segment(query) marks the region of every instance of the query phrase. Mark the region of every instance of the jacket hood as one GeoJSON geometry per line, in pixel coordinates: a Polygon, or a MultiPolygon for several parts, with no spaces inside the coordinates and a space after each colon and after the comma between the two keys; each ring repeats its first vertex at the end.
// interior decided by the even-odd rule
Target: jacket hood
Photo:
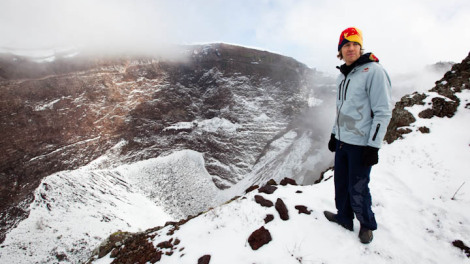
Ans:
{"type": "Polygon", "coordinates": [[[373,62],[379,62],[379,59],[372,53],[366,53],[362,55],[354,62],[354,63],[348,66],[349,65],[344,64],[340,66],[336,67],[341,71],[344,75],[350,74],[351,70],[358,66],[362,65],[366,63],[373,62]]]}

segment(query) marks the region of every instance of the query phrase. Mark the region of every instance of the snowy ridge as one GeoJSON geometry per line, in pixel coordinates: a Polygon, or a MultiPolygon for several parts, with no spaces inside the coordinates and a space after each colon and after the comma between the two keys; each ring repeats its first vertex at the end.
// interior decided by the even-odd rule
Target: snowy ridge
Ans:
{"type": "Polygon", "coordinates": [[[204,162],[203,155],[198,152],[190,150],[182,150],[165,157],[160,157],[148,160],[138,162],[133,164],[120,166],[116,170],[132,182],[132,185],[138,188],[156,204],[160,205],[171,215],[176,219],[180,219],[189,215],[195,215],[203,211],[216,204],[214,199],[219,191],[213,182],[211,176],[204,167],[204,162]]]}
{"type": "MultiPolygon", "coordinates": [[[[191,150],[183,150],[164,157],[155,158],[106,170],[98,169],[113,155],[112,151],[88,166],[78,170],[60,172],[45,178],[35,192],[34,202],[30,206],[30,216],[9,233],[0,251],[0,263],[24,263],[25,258],[30,263],[53,263],[59,260],[70,263],[82,263],[104,239],[116,231],[137,232],[160,225],[171,220],[197,214],[216,204],[215,198],[218,191],[205,167],[202,154],[191,150]]],[[[122,142],[115,146],[114,151],[126,143],[122,142]]]]}
{"type": "Polygon", "coordinates": [[[93,171],[77,170],[57,173],[45,178],[35,192],[34,202],[30,206],[30,213],[28,218],[23,221],[9,233],[0,250],[0,263],[54,263],[58,261],[69,263],[77,263],[83,261],[99,243],[112,233],[121,230],[136,232],[162,224],[172,218],[166,213],[138,191],[117,171],[97,170],[93,171]]]}
{"type": "MultiPolygon", "coordinates": [[[[470,157],[470,136],[468,130],[470,91],[465,90],[457,95],[462,101],[453,118],[441,118],[421,119],[409,126],[413,132],[404,136],[403,140],[384,145],[380,152],[381,162],[373,168],[370,185],[373,198],[373,206],[380,228],[374,232],[374,241],[369,245],[362,245],[356,236],[360,225],[355,221],[355,232],[351,232],[325,220],[322,210],[334,210],[334,190],[332,172],[327,173],[321,183],[309,186],[281,186],[272,194],[261,193],[255,190],[227,204],[218,207],[182,225],[169,225],[160,230],[148,233],[152,245],[163,253],[172,252],[171,256],[162,254],[160,263],[196,263],[202,256],[210,255],[210,263],[284,263],[445,263],[468,263],[468,257],[459,249],[452,245],[453,241],[460,240],[468,245],[470,241],[470,211],[461,209],[470,207],[470,191],[466,185],[458,189],[468,178],[468,161],[470,157]],[[269,231],[273,240],[256,250],[252,250],[248,242],[249,235],[263,225],[269,231]],[[260,195],[274,203],[280,198],[288,208],[289,220],[281,220],[274,207],[263,207],[255,202],[255,195],[260,195]],[[303,204],[311,214],[300,214],[296,207],[303,204]],[[424,125],[430,129],[430,134],[423,134],[417,129],[424,125]],[[171,249],[161,249],[162,242],[173,243],[171,249]],[[265,223],[264,219],[269,214],[274,216],[274,221],[265,223]],[[456,155],[448,156],[449,150],[456,155]]],[[[108,255],[92,262],[102,264],[114,261],[124,263],[116,251],[113,258],[108,255]]],[[[428,106],[413,106],[411,111],[415,114],[428,106]]]]}

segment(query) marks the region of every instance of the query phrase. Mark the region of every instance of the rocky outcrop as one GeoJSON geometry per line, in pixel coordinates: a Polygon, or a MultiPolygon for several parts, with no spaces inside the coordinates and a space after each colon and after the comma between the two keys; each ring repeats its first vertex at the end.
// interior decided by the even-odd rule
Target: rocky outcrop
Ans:
{"type": "MultiPolygon", "coordinates": [[[[461,102],[455,94],[465,90],[470,89],[470,54],[461,62],[452,66],[451,70],[446,73],[443,78],[435,82],[435,87],[428,91],[436,93],[432,98],[428,99],[429,95],[416,93],[404,96],[395,106],[385,139],[389,144],[403,135],[413,131],[408,126],[415,122],[415,117],[405,108],[415,105],[425,105],[427,100],[428,108],[422,111],[418,114],[418,118],[447,117],[452,117],[461,102]]],[[[430,133],[429,129],[425,128],[419,128],[418,130],[424,133],[430,133]]]]}

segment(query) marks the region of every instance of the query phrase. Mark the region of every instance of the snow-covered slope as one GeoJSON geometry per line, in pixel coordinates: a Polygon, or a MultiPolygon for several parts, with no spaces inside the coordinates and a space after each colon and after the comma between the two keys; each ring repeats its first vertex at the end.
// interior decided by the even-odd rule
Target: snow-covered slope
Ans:
{"type": "Polygon", "coordinates": [[[83,262],[100,243],[111,234],[119,230],[130,232],[142,231],[155,226],[162,225],[167,221],[173,220],[175,216],[180,217],[198,213],[207,209],[215,204],[214,200],[218,191],[205,168],[202,154],[194,151],[186,150],[170,155],[121,166],[111,170],[103,170],[95,169],[104,158],[79,170],[56,173],[44,179],[35,193],[34,203],[30,204],[30,215],[8,234],[0,249],[0,263],[53,263],[59,261],[74,263],[83,262]]]}
{"type": "Polygon", "coordinates": [[[116,171],[64,171],[45,178],[34,194],[35,201],[31,204],[29,217],[21,222],[18,226],[9,233],[0,250],[0,263],[54,263],[61,261],[72,263],[83,261],[87,254],[91,254],[91,250],[109,235],[118,230],[137,232],[162,224],[171,219],[169,215],[133,187],[123,175],[116,171]]]}
{"type": "MultiPolygon", "coordinates": [[[[279,187],[273,194],[260,193],[256,190],[225,204],[219,206],[234,195],[241,195],[250,184],[263,184],[271,178],[278,180],[293,175],[305,182],[311,168],[334,156],[326,150],[324,138],[313,132],[314,123],[327,111],[312,101],[311,113],[302,113],[311,119],[313,123],[303,124],[308,118],[300,117],[295,121],[285,117],[282,122],[267,110],[280,100],[254,95],[244,81],[235,86],[233,80],[248,80],[236,74],[233,78],[215,78],[214,82],[223,82],[222,88],[246,90],[248,94],[232,93],[241,104],[219,116],[203,115],[179,122],[168,122],[159,127],[166,140],[151,135],[145,149],[138,148],[148,137],[117,137],[100,158],[79,169],[58,172],[43,178],[33,193],[32,203],[24,203],[29,214],[8,230],[5,241],[0,245],[0,263],[82,263],[97,249],[102,258],[94,259],[94,263],[152,263],[161,258],[161,263],[197,263],[200,257],[211,258],[210,263],[463,263],[468,260],[461,251],[451,244],[455,239],[470,244],[470,224],[468,178],[468,161],[470,157],[470,141],[468,120],[470,116],[469,63],[462,62],[465,74],[456,67],[445,75],[448,79],[439,81],[434,91],[415,97],[424,101],[405,107],[417,121],[405,126],[397,121],[394,127],[400,127],[402,139],[385,145],[380,152],[381,163],[373,168],[371,186],[379,228],[371,245],[363,246],[357,239],[358,223],[355,232],[348,232],[324,219],[322,210],[334,210],[333,183],[330,171],[319,185],[279,187]],[[245,178],[230,189],[220,190],[211,172],[219,172],[213,167],[230,169],[227,164],[246,169],[245,178]],[[270,232],[273,241],[253,251],[247,238],[262,226],[270,232]],[[254,202],[257,194],[275,203],[280,199],[287,205],[289,220],[282,220],[274,207],[266,208],[254,202]],[[220,143],[242,139],[255,135],[251,141],[228,146],[220,143]],[[235,163],[223,163],[211,156],[216,152],[235,163]],[[206,212],[187,221],[171,222],[200,212],[206,212]],[[247,159],[240,159],[240,153],[251,152],[248,166],[247,159]],[[303,205],[310,214],[298,214],[299,205],[303,205]],[[190,140],[191,144],[181,144],[190,134],[195,137],[190,140]],[[268,213],[274,217],[273,221],[264,223],[268,213]],[[257,151],[253,151],[253,144],[261,142],[257,151]],[[159,157],[144,154],[152,151],[159,157]],[[168,145],[159,151],[162,144],[168,145]],[[235,112],[238,118],[231,118],[235,112]]],[[[191,91],[188,87],[178,85],[167,89],[183,93],[191,91]]],[[[145,99],[148,105],[144,112],[153,113],[156,108],[145,99]]],[[[77,151],[83,150],[83,145],[74,145],[77,151]]],[[[219,72],[210,70],[212,75],[219,76],[219,72]]],[[[58,104],[51,101],[45,108],[58,104]]],[[[139,111],[133,113],[145,119],[139,111]]],[[[56,156],[64,153],[53,151],[56,156]]]]}
{"type": "MultiPolygon", "coordinates": [[[[188,55],[184,61],[165,60],[155,56],[94,56],[82,54],[69,58],[37,63],[29,58],[0,53],[0,101],[5,103],[0,104],[0,144],[2,148],[0,155],[0,244],[4,241],[5,235],[29,214],[29,205],[33,200],[33,192],[40,184],[43,178],[57,172],[78,169],[99,158],[100,164],[94,168],[111,170],[122,164],[131,164],[187,150],[197,151],[202,156],[205,169],[218,189],[227,189],[242,179],[269,148],[268,144],[288,130],[296,129],[293,120],[329,95],[323,88],[330,78],[291,58],[272,53],[221,43],[181,47],[181,52],[188,55]]],[[[312,174],[298,169],[299,174],[290,177],[298,179],[308,175],[319,176],[323,168],[314,166],[312,174]]],[[[196,208],[175,209],[176,217],[202,209],[196,208]]],[[[329,136],[316,130],[317,125],[309,128],[314,137],[329,136]]],[[[179,175],[175,169],[173,175],[179,175]]]]}
{"type": "MultiPolygon", "coordinates": [[[[470,108],[470,90],[456,94],[462,101],[453,118],[442,118],[420,119],[409,127],[413,131],[394,143],[384,145],[380,152],[380,163],[373,168],[370,188],[373,196],[373,206],[380,228],[374,232],[374,241],[368,245],[361,244],[356,236],[360,225],[355,222],[355,232],[351,232],[325,220],[322,210],[334,210],[334,190],[332,172],[327,173],[321,183],[309,186],[281,186],[272,194],[260,193],[256,190],[180,225],[174,223],[156,231],[150,231],[144,235],[155,249],[154,255],[140,251],[130,252],[131,239],[111,253],[92,263],[123,263],[139,255],[144,261],[149,256],[153,256],[152,263],[159,258],[161,263],[197,263],[202,256],[210,255],[210,263],[284,263],[448,263],[469,263],[468,257],[451,243],[459,239],[468,245],[470,240],[470,200],[469,182],[470,138],[469,130],[470,108]],[[248,239],[253,232],[263,226],[269,232],[273,240],[256,250],[251,249],[248,239]],[[288,209],[289,220],[282,220],[274,207],[263,207],[254,201],[257,194],[275,203],[281,198],[288,209]],[[306,206],[311,215],[302,214],[296,209],[298,205],[306,206]],[[417,130],[423,126],[429,127],[431,133],[423,134],[417,130]],[[269,213],[275,217],[273,221],[265,223],[264,219],[269,213]]],[[[429,106],[423,105],[408,108],[415,115],[429,106]]],[[[439,96],[434,93],[426,93],[431,97],[439,96]]]]}

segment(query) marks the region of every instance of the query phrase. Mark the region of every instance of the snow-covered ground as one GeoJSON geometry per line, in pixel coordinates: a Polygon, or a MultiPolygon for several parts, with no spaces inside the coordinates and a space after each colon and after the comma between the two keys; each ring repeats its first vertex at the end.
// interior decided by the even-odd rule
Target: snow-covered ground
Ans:
{"type": "MultiPolygon", "coordinates": [[[[162,255],[161,263],[196,263],[199,258],[205,255],[211,255],[210,263],[238,264],[243,263],[280,263],[284,264],[307,263],[469,263],[469,258],[459,249],[452,245],[453,240],[461,240],[468,245],[470,241],[470,188],[469,164],[470,158],[469,110],[470,91],[464,90],[459,96],[462,101],[454,118],[435,118],[419,120],[410,126],[413,132],[389,145],[384,145],[380,152],[380,162],[372,169],[371,189],[375,214],[379,224],[372,243],[368,245],[361,244],[357,237],[359,223],[355,222],[355,232],[348,231],[326,220],[323,215],[323,210],[334,210],[334,189],[331,171],[320,184],[306,186],[281,186],[272,194],[262,194],[254,191],[232,202],[214,209],[182,225],[172,235],[168,235],[169,226],[159,231],[152,242],[155,246],[172,238],[181,242],[174,246],[174,255],[162,255]],[[288,207],[290,219],[286,221],[281,220],[274,207],[262,207],[254,201],[254,195],[261,195],[273,202],[281,198],[288,207]],[[273,240],[257,250],[252,250],[248,242],[250,234],[262,226],[269,230],[273,240]],[[294,208],[302,204],[312,211],[310,215],[300,213],[294,208]],[[427,126],[431,131],[428,135],[417,131],[420,126],[427,126]],[[268,213],[274,215],[274,221],[265,224],[263,220],[268,213]]],[[[410,111],[416,115],[428,105],[410,107],[410,111]]],[[[109,263],[113,260],[108,255],[94,263],[109,263]]]]}
{"type": "Polygon", "coordinates": [[[117,171],[90,171],[78,170],[60,172],[45,178],[35,192],[35,201],[31,204],[29,217],[23,221],[7,235],[6,239],[0,247],[0,263],[55,263],[60,259],[73,263],[83,260],[92,250],[111,234],[119,230],[138,232],[167,222],[171,217],[142,194],[134,187],[117,171]]]}
{"type": "MultiPolygon", "coordinates": [[[[290,220],[282,221],[273,207],[266,209],[253,201],[258,192],[254,191],[232,202],[215,208],[183,225],[171,235],[166,235],[171,225],[161,230],[152,242],[156,244],[177,237],[181,242],[172,256],[163,255],[161,263],[197,263],[198,258],[207,254],[211,255],[211,263],[270,263],[469,263],[469,259],[450,243],[456,239],[470,245],[470,164],[470,128],[469,89],[458,95],[461,102],[454,118],[417,119],[410,127],[413,131],[404,138],[382,148],[380,152],[380,163],[372,169],[371,189],[373,198],[373,207],[379,226],[370,245],[362,245],[357,238],[359,226],[355,223],[355,232],[349,232],[327,221],[323,215],[323,210],[334,210],[333,180],[327,175],[321,183],[315,185],[281,187],[271,195],[260,194],[274,203],[280,197],[288,207],[290,220]],[[273,240],[256,251],[252,250],[247,241],[250,234],[262,226],[269,230],[273,240]],[[299,214],[295,208],[302,204],[312,211],[310,215],[299,214]],[[265,225],[263,220],[269,213],[276,218],[265,225]],[[424,126],[430,129],[429,135],[418,132],[418,128],[424,126]]],[[[30,215],[8,234],[0,249],[0,263],[78,263],[90,256],[92,250],[108,236],[118,230],[136,232],[163,225],[166,221],[175,220],[172,216],[171,205],[185,214],[199,201],[197,212],[234,192],[218,193],[205,168],[202,154],[194,151],[184,150],[167,156],[109,169],[101,169],[99,164],[107,162],[105,157],[80,170],[59,172],[44,179],[35,192],[35,200],[30,206],[30,215]],[[165,188],[173,190],[164,195],[165,188]]],[[[275,151],[282,152],[296,136],[288,133],[272,146],[275,151]]],[[[415,116],[429,105],[408,108],[415,116]]],[[[108,255],[94,263],[109,263],[113,260],[108,255]]],[[[265,161],[273,162],[267,154],[265,161]]],[[[303,148],[293,145],[298,151],[303,148]]],[[[426,93],[432,97],[436,93],[426,93]]]]}

